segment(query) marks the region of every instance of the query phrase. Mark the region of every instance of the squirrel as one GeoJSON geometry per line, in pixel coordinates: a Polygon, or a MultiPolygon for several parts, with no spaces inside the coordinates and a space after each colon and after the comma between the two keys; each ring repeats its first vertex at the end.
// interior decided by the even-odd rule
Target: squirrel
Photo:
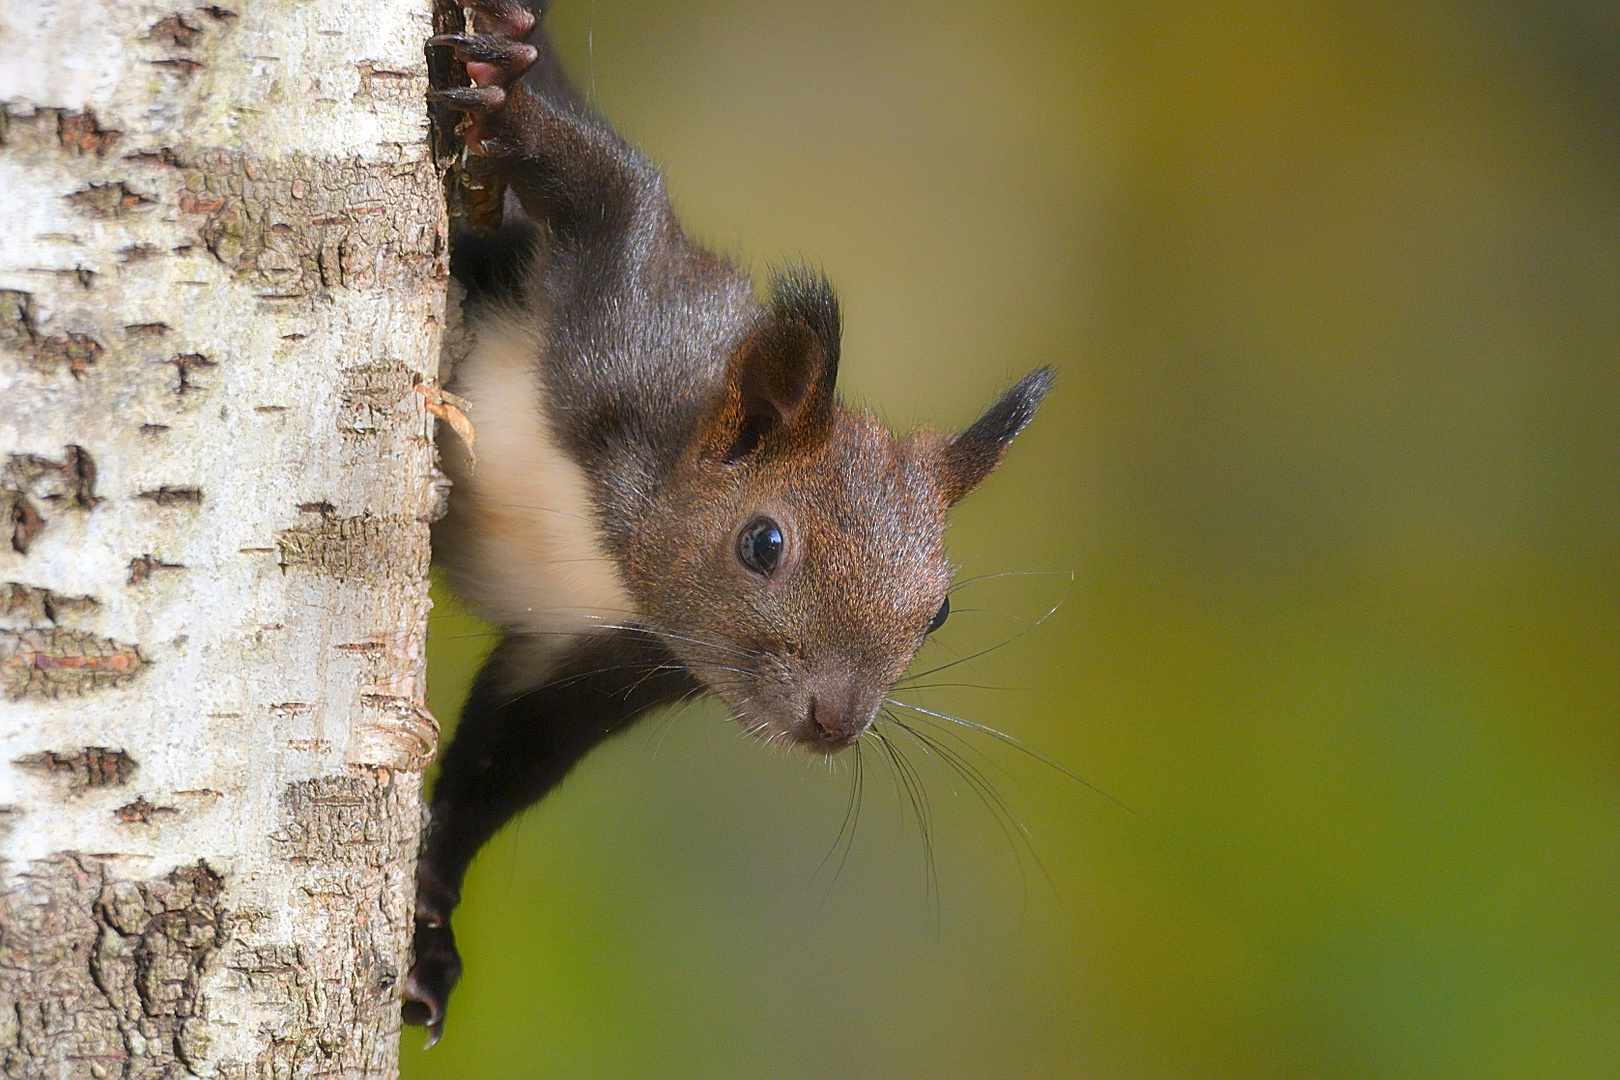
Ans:
{"type": "Polygon", "coordinates": [[[459,597],[504,635],[477,677],[441,766],[419,865],[413,964],[403,985],[404,1019],[441,1036],[448,997],[462,970],[449,922],[472,856],[511,817],[540,799],[592,748],[657,706],[703,692],[715,694],[752,734],[830,755],[860,739],[925,638],[946,620],[951,572],[942,544],[947,511],[994,471],[1049,389],[1052,369],[1033,371],[954,437],[921,429],[901,438],[835,396],[842,317],[825,277],[799,268],[778,273],[762,302],[743,271],[697,245],[681,231],[656,168],[609,127],[571,86],[534,12],[516,0],[462,0],[474,14],[470,32],[429,38],[464,64],[473,85],[429,92],[456,115],[471,172],[521,207],[490,237],[458,236],[451,267],[469,291],[465,316],[475,342],[449,387],[470,403],[479,450],[476,469],[466,449],[445,439],[440,452],[453,485],[448,514],[434,526],[433,547],[459,597]]]}

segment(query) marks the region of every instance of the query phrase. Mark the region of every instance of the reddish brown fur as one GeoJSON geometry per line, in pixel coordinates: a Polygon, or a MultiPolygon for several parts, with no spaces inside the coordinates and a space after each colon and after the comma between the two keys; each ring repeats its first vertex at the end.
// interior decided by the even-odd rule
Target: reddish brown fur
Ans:
{"type": "Polygon", "coordinates": [[[722,463],[715,451],[741,421],[735,385],[713,434],[670,475],[660,506],[669,508],[647,520],[626,561],[626,582],[651,624],[681,628],[681,634],[726,644],[754,655],[747,665],[728,655],[720,657],[727,667],[752,667],[758,678],[714,668],[715,652],[670,640],[671,651],[715,689],[750,728],[819,749],[837,749],[849,740],[832,742],[809,721],[808,698],[817,690],[849,695],[860,729],[870,722],[889,686],[900,677],[942,602],[951,577],[942,542],[948,499],[938,471],[943,439],[927,431],[899,440],[873,418],[838,406],[766,441],[756,458],[735,466],[722,463]],[[761,514],[781,522],[787,543],[780,569],[764,582],[739,564],[735,553],[738,530],[761,514]]]}

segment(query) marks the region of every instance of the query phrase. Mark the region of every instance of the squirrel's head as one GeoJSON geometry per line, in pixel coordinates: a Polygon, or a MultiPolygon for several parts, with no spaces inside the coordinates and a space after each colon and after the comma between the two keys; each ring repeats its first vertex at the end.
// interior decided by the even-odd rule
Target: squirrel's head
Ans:
{"type": "Polygon", "coordinates": [[[667,490],[670,496],[632,553],[638,602],[664,643],[758,735],[829,753],[852,745],[868,727],[925,638],[946,620],[951,572],[942,544],[947,512],[997,467],[1015,435],[1029,422],[1052,381],[1052,370],[1040,369],[1017,384],[966,430],[951,437],[924,430],[897,438],[872,417],[843,408],[835,394],[841,328],[836,298],[821,276],[793,272],[777,277],[771,303],[730,358],[725,391],[667,490]]]}

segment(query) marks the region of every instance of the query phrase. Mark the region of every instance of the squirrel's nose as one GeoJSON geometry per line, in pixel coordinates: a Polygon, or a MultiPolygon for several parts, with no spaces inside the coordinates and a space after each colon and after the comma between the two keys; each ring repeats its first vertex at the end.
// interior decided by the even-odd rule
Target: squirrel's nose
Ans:
{"type": "Polygon", "coordinates": [[[868,727],[871,711],[861,706],[859,695],[849,690],[828,692],[824,690],[810,697],[808,710],[814,723],[830,740],[846,744],[854,741],[868,727]]]}

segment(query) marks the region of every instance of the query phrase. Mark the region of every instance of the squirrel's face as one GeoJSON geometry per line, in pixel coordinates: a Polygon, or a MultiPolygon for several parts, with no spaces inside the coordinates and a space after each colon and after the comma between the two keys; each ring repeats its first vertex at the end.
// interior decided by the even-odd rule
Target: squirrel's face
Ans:
{"type": "Polygon", "coordinates": [[[823,282],[792,277],[778,282],[774,306],[732,359],[725,397],[670,483],[631,554],[631,585],[650,628],[756,735],[830,753],[853,744],[867,729],[926,637],[946,620],[951,569],[944,556],[943,536],[948,509],[996,467],[1014,435],[1028,422],[1050,382],[1050,371],[1037,372],[1013,389],[970,428],[953,439],[924,431],[899,440],[871,417],[842,409],[833,395],[838,349],[838,310],[823,282]]]}
{"type": "Polygon", "coordinates": [[[793,455],[761,455],[742,463],[696,462],[667,514],[657,578],[639,599],[670,649],[721,698],[750,730],[765,738],[831,752],[852,744],[872,722],[888,692],[945,610],[950,571],[942,550],[946,499],[934,467],[942,440],[932,435],[899,441],[870,418],[840,411],[827,438],[793,455]]]}

